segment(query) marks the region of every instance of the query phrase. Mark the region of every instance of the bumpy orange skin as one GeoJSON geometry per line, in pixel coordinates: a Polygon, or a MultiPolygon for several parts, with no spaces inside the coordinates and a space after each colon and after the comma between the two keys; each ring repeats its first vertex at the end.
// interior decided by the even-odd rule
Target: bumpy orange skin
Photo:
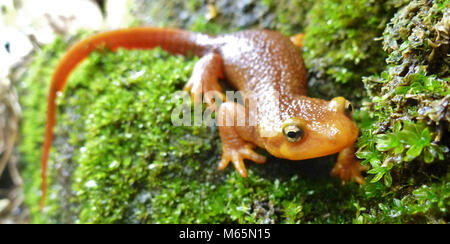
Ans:
{"type": "Polygon", "coordinates": [[[232,102],[223,103],[218,109],[210,96],[206,101],[210,107],[217,110],[220,135],[223,147],[222,159],[219,164],[219,169],[223,169],[231,162],[243,177],[248,176],[243,160],[248,159],[258,163],[264,163],[266,158],[253,151],[254,146],[262,147],[274,156],[294,160],[299,160],[324,156],[344,151],[345,155],[341,157],[337,165],[345,165],[345,167],[335,167],[333,173],[341,176],[343,180],[355,179],[362,184],[359,163],[349,151],[356,139],[358,130],[347,109],[348,101],[340,97],[329,101],[307,97],[307,80],[305,66],[299,49],[288,38],[277,32],[266,30],[251,30],[219,36],[212,36],[175,29],[144,27],[138,27],[101,33],[81,41],[69,49],[56,68],[53,74],[48,99],[47,122],[42,158],[42,193],[41,206],[44,206],[46,191],[46,168],[53,136],[53,129],[56,119],[56,94],[64,89],[69,75],[78,64],[97,48],[105,47],[114,51],[118,48],[135,49],[151,49],[158,46],[171,53],[185,55],[190,53],[201,57],[195,67],[191,78],[185,88],[198,103],[200,95],[210,93],[225,97],[218,82],[218,78],[224,78],[235,88],[242,93],[247,102],[245,106],[232,102]],[[303,132],[301,140],[294,142],[286,140],[286,136],[283,132],[284,125],[292,123],[301,127],[303,132]],[[254,122],[237,123],[239,115],[254,122]]]}

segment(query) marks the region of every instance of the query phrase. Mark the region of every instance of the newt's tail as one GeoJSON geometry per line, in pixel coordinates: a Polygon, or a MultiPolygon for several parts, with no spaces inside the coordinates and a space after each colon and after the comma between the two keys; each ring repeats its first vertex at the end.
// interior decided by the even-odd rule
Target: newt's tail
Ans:
{"type": "Polygon", "coordinates": [[[55,100],[58,92],[63,91],[68,79],[74,68],[92,52],[100,47],[104,47],[114,51],[119,48],[132,49],[151,49],[158,46],[171,53],[185,55],[189,53],[200,56],[209,50],[211,39],[206,35],[198,34],[176,29],[155,28],[149,27],[138,27],[136,28],[124,29],[106,32],[95,35],[79,42],[69,49],[58,64],[53,74],[48,97],[47,120],[41,163],[42,170],[41,174],[42,180],[42,193],[40,205],[41,209],[44,207],[45,203],[47,188],[47,163],[52,142],[53,136],[53,128],[55,124],[56,116],[56,105],[55,100]]]}

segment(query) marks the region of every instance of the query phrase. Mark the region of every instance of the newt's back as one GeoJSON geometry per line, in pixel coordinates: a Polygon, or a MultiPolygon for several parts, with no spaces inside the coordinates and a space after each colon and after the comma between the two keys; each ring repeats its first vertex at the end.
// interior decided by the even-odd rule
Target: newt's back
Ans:
{"type": "Polygon", "coordinates": [[[307,83],[306,70],[300,50],[288,38],[277,32],[266,30],[250,30],[217,37],[217,40],[222,44],[218,49],[223,61],[225,78],[238,90],[249,91],[256,93],[265,93],[274,88],[282,97],[293,94],[302,95],[306,95],[307,91],[307,83]]]}

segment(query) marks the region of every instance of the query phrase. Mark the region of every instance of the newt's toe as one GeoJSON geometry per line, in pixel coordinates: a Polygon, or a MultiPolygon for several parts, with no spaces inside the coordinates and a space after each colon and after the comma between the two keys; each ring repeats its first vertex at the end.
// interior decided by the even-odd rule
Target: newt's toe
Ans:
{"type": "Polygon", "coordinates": [[[335,176],[339,176],[344,182],[348,182],[352,180],[352,179],[359,184],[365,184],[365,182],[364,178],[361,174],[362,171],[365,171],[369,168],[366,166],[362,166],[358,160],[354,160],[356,161],[349,164],[336,164],[332,171],[331,170],[331,175],[335,176]]]}
{"type": "Polygon", "coordinates": [[[231,161],[235,168],[242,177],[247,177],[247,171],[244,162],[244,158],[255,162],[256,163],[265,163],[266,159],[265,157],[253,151],[252,146],[248,144],[240,148],[223,148],[223,152],[221,161],[219,163],[218,170],[222,170],[226,168],[231,161]]]}
{"type": "Polygon", "coordinates": [[[359,184],[365,184],[364,178],[361,174],[362,170],[363,171],[369,170],[367,166],[362,166],[359,160],[355,158],[354,153],[355,151],[353,147],[349,147],[340,152],[337,162],[330,174],[334,176],[339,176],[344,182],[348,182],[353,180],[359,184]]]}
{"type": "Polygon", "coordinates": [[[303,33],[299,33],[295,35],[290,37],[290,39],[294,44],[295,45],[301,48],[303,48],[304,44],[303,42],[305,34],[303,33]]]}

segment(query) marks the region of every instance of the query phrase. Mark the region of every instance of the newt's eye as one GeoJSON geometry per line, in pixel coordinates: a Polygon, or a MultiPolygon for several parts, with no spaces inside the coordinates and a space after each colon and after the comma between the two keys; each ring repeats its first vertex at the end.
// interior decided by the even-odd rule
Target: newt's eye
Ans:
{"type": "Polygon", "coordinates": [[[296,142],[300,141],[303,137],[304,136],[304,132],[298,125],[294,125],[290,124],[292,125],[286,125],[283,129],[283,134],[286,140],[290,142],[296,142]]]}
{"type": "Polygon", "coordinates": [[[353,111],[353,105],[348,101],[346,101],[345,108],[345,113],[349,116],[351,116],[353,111]]]}
{"type": "Polygon", "coordinates": [[[351,103],[349,101],[342,97],[335,97],[330,101],[329,106],[330,110],[333,111],[341,113],[344,113],[346,116],[351,117],[353,111],[353,107],[351,103]]]}

